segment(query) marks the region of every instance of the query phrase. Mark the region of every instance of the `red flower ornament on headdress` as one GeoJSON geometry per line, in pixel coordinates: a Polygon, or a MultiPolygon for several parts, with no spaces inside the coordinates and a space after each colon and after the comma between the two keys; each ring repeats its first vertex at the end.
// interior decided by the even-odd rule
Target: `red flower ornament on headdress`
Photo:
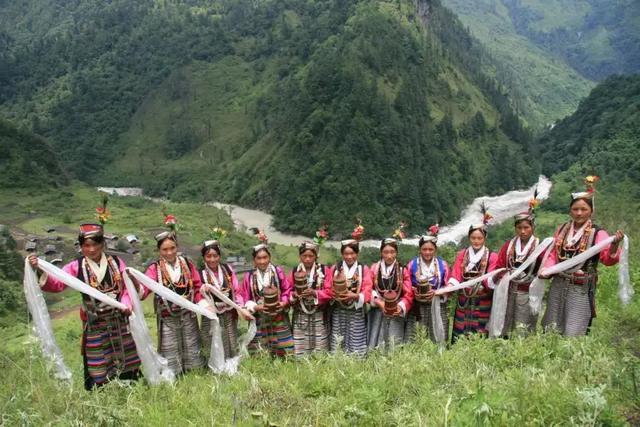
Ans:
{"type": "Polygon", "coordinates": [[[357,241],[361,241],[363,237],[365,230],[361,223],[360,219],[359,218],[356,226],[351,234],[352,238],[356,240],[357,241]]]}
{"type": "Polygon", "coordinates": [[[170,214],[168,215],[166,215],[164,219],[164,225],[168,227],[174,231],[177,225],[177,220],[175,216],[170,214]]]}

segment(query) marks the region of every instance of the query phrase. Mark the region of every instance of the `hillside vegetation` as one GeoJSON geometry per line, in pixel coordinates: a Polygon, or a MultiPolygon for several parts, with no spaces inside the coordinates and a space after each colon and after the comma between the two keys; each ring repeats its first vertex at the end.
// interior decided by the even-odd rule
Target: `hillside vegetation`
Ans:
{"type": "Polygon", "coordinates": [[[514,110],[515,101],[501,83],[484,70],[491,59],[450,12],[436,0],[404,1],[220,1],[112,1],[106,6],[96,1],[62,3],[36,0],[0,6],[0,31],[7,67],[0,74],[5,89],[0,95],[0,113],[48,139],[76,178],[89,183],[142,186],[149,194],[167,196],[174,200],[220,200],[272,211],[279,229],[309,233],[325,221],[336,237],[349,231],[356,217],[362,217],[373,237],[388,234],[403,219],[415,232],[438,220],[452,220],[469,200],[484,193],[495,194],[532,183],[537,175],[537,162],[530,157],[530,137],[514,110]]]}
{"type": "Polygon", "coordinates": [[[575,0],[569,1],[547,0],[446,0],[442,3],[454,11],[469,30],[496,59],[495,72],[511,90],[518,92],[518,109],[532,125],[539,128],[551,124],[573,112],[582,98],[586,96],[596,81],[600,81],[613,74],[631,74],[640,72],[640,4],[632,0],[575,0]]]}

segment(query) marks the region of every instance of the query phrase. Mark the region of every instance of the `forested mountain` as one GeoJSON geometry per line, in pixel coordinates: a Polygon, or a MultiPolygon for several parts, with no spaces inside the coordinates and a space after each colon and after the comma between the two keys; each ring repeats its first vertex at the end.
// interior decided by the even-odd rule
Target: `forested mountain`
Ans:
{"type": "Polygon", "coordinates": [[[491,60],[452,14],[435,0],[403,1],[280,1],[124,1],[35,1],[5,2],[0,8],[1,54],[3,58],[0,113],[48,138],[76,177],[91,183],[143,186],[149,193],[178,199],[223,200],[273,211],[280,229],[309,232],[325,221],[335,233],[348,232],[356,217],[361,217],[373,235],[387,234],[399,220],[408,220],[415,231],[434,221],[453,219],[468,200],[483,193],[496,193],[533,182],[537,171],[537,163],[528,158],[530,137],[513,110],[514,101],[502,85],[486,73],[491,60]]]}
{"type": "Polygon", "coordinates": [[[561,211],[566,210],[568,193],[583,188],[579,185],[582,176],[595,175],[602,177],[597,187],[599,194],[597,199],[608,201],[606,214],[601,213],[596,205],[596,214],[622,226],[634,223],[635,227],[639,226],[637,211],[640,206],[640,74],[631,76],[614,76],[607,79],[595,88],[587,98],[581,102],[576,112],[563,120],[539,140],[539,148],[542,154],[543,172],[550,175],[555,173],[555,195],[564,195],[564,199],[553,198],[547,205],[561,211]]]}
{"type": "Polygon", "coordinates": [[[36,188],[57,187],[68,183],[68,175],[61,166],[57,155],[46,141],[24,130],[19,129],[0,118],[0,187],[36,188]]]}
{"type": "Polygon", "coordinates": [[[510,86],[521,89],[520,111],[536,126],[551,123],[573,111],[579,100],[587,94],[594,81],[599,81],[613,74],[627,74],[640,72],[640,2],[631,0],[444,0],[444,4],[456,12],[462,21],[492,54],[497,60],[497,72],[512,70],[505,78],[513,80],[510,86]]]}
{"type": "Polygon", "coordinates": [[[562,58],[585,77],[595,80],[600,80],[612,74],[626,74],[640,71],[640,3],[635,0],[526,0],[504,0],[510,16],[518,32],[546,50],[562,58]]]}
{"type": "Polygon", "coordinates": [[[575,113],[561,121],[538,141],[538,145],[542,155],[544,173],[551,174],[566,170],[577,162],[583,162],[588,167],[605,171],[619,181],[628,177],[640,183],[640,98],[640,74],[628,76],[614,76],[609,78],[595,88],[587,98],[583,100],[575,113]],[[615,159],[609,155],[616,155],[615,159]]]}

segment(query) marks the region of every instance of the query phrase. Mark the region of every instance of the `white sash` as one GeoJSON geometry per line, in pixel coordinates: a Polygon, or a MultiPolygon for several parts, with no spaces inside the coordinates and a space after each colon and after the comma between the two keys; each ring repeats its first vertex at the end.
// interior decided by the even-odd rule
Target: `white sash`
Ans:
{"type": "Polygon", "coordinates": [[[518,277],[518,275],[527,269],[531,264],[535,262],[538,258],[554,241],[553,237],[549,237],[542,241],[525,261],[517,268],[513,272],[505,274],[500,281],[498,285],[494,290],[490,319],[487,326],[490,337],[497,337],[501,335],[503,330],[508,300],[509,284],[512,278],[518,277]]]}
{"type": "Polygon", "coordinates": [[[126,269],[137,281],[162,298],[175,304],[183,308],[211,319],[217,318],[215,314],[201,306],[195,304],[164,286],[162,286],[139,271],[130,267],[126,269]]]}
{"type": "Polygon", "coordinates": [[[131,300],[133,309],[133,314],[129,317],[130,326],[130,330],[135,342],[138,355],[141,359],[144,378],[152,385],[158,385],[164,382],[172,384],[175,380],[175,374],[169,366],[167,359],[158,354],[150,336],[149,330],[145,321],[143,309],[138,294],[127,272],[123,274],[124,282],[131,300]]]}
{"type": "Polygon", "coordinates": [[[55,377],[62,380],[70,380],[72,375],[70,370],[65,364],[63,358],[62,353],[55,339],[48,310],[42,292],[38,283],[37,275],[31,266],[28,258],[25,259],[24,278],[23,284],[27,304],[29,312],[33,321],[33,329],[40,343],[43,355],[52,362],[55,368],[55,377]]]}

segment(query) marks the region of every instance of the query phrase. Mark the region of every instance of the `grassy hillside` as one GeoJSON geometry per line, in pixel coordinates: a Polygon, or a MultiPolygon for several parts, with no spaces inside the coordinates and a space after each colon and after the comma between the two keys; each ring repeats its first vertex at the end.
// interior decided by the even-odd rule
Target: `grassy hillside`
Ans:
{"type": "MultiPolygon", "coordinates": [[[[179,239],[182,250],[191,255],[197,262],[200,258],[199,249],[202,242],[208,238],[212,227],[219,226],[231,232],[225,239],[225,256],[243,256],[250,260],[250,248],[258,241],[243,231],[233,231],[233,224],[227,213],[216,208],[195,203],[158,203],[136,197],[125,197],[109,196],[109,207],[112,217],[105,227],[106,232],[122,236],[135,233],[140,239],[140,254],[134,265],[140,266],[150,259],[157,257],[154,235],[163,230],[163,210],[176,216],[179,222],[179,239]]],[[[95,209],[100,203],[102,194],[83,184],[76,183],[60,190],[46,191],[23,189],[0,189],[0,224],[5,224],[22,236],[28,234],[45,235],[44,226],[56,226],[56,234],[63,240],[60,244],[71,247],[77,236],[77,226],[81,223],[95,221],[95,209]]],[[[277,261],[287,265],[297,263],[297,251],[293,247],[275,246],[273,255],[277,261]]],[[[65,260],[70,260],[74,255],[70,251],[65,260]]]]}
{"type": "MultiPolygon", "coordinates": [[[[535,425],[546,424],[614,425],[635,424],[640,420],[637,389],[640,370],[640,342],[636,333],[640,325],[640,300],[636,297],[630,306],[622,307],[616,297],[616,268],[602,268],[598,294],[598,316],[589,337],[569,339],[550,334],[510,340],[463,340],[443,352],[423,338],[390,354],[375,352],[363,360],[343,355],[324,355],[300,362],[275,360],[266,355],[243,361],[239,375],[233,377],[215,376],[204,371],[190,373],[180,378],[174,387],[148,387],[142,382],[131,386],[114,382],[99,393],[86,393],[82,388],[81,356],[78,351],[81,327],[77,314],[73,313],[54,321],[55,334],[74,377],[70,386],[57,383],[47,371],[35,344],[28,338],[28,326],[15,322],[0,329],[0,336],[4,344],[0,350],[1,385],[0,392],[5,423],[137,425],[200,423],[211,424],[276,425],[439,425],[443,424],[464,425],[535,425]]],[[[541,222],[546,231],[563,216],[542,208],[541,222]]],[[[501,236],[508,236],[512,226],[506,225],[491,231],[495,248],[501,236]]],[[[632,280],[640,274],[637,252],[632,255],[632,280]]],[[[147,306],[147,322],[155,334],[155,322],[151,310],[147,306]]],[[[114,205],[122,214],[123,207],[116,198],[114,205]]],[[[445,254],[449,260],[454,252],[446,250],[445,254]]],[[[635,214],[625,209],[623,215],[635,214]]]]}
{"type": "Polygon", "coordinates": [[[594,84],[575,70],[564,59],[555,57],[520,33],[512,21],[509,8],[500,0],[478,0],[474,1],[454,0],[444,0],[444,4],[455,12],[464,24],[492,55],[496,60],[493,72],[506,82],[510,89],[518,93],[518,109],[531,125],[540,128],[572,113],[582,98],[586,96],[594,84]]]}
{"type": "Polygon", "coordinates": [[[8,227],[4,226],[0,230],[0,327],[8,326],[20,322],[26,322],[25,303],[20,284],[22,276],[21,272],[22,266],[22,258],[16,250],[16,243],[11,236],[8,227]]]}

